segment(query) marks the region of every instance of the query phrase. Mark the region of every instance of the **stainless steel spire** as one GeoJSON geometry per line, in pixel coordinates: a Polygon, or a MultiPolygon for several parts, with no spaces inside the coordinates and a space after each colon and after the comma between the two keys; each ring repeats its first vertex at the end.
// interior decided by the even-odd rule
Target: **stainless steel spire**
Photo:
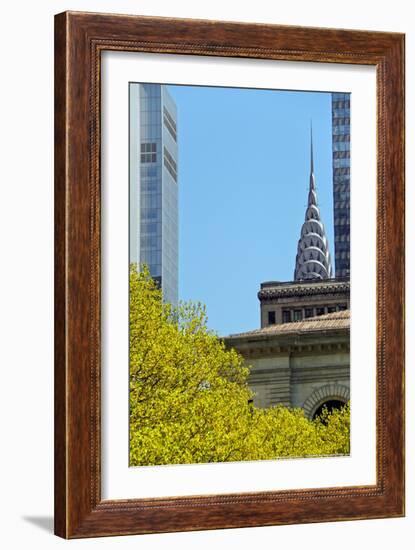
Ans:
{"type": "Polygon", "coordinates": [[[308,198],[308,203],[305,216],[305,220],[302,226],[300,238],[298,244],[294,277],[295,280],[315,279],[326,279],[332,277],[331,261],[324,226],[320,218],[320,213],[317,203],[317,198],[314,173],[313,142],[312,127],[311,127],[310,168],[310,176],[308,198]]]}

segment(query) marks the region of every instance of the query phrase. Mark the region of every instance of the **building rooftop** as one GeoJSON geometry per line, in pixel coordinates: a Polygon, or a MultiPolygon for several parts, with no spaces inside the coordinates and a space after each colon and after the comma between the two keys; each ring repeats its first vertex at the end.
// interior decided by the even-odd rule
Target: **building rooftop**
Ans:
{"type": "Polygon", "coordinates": [[[333,279],[296,281],[282,282],[271,281],[261,283],[261,287],[257,297],[261,300],[265,300],[280,297],[298,296],[322,294],[343,293],[348,293],[350,290],[350,280],[347,278],[338,279],[332,278],[333,279]]]}
{"type": "Polygon", "coordinates": [[[343,310],[315,317],[304,319],[300,321],[280,324],[275,324],[251,331],[243,333],[229,335],[226,340],[238,339],[242,337],[266,337],[283,334],[297,334],[344,329],[350,329],[350,310],[343,310]]]}
{"type": "Polygon", "coordinates": [[[261,289],[280,287],[298,286],[329,285],[335,283],[349,283],[350,279],[349,277],[336,277],[332,278],[323,280],[319,279],[314,279],[298,281],[288,280],[290,281],[265,281],[261,283],[261,289]]]}

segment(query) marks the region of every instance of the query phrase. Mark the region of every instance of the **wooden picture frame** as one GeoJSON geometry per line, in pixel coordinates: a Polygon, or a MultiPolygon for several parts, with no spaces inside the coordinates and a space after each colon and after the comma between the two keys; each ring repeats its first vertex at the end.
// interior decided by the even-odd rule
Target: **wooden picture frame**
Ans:
{"type": "Polygon", "coordinates": [[[55,16],[55,534],[65,538],[167,532],[374,518],[404,516],[404,34],[144,17],[120,15],[66,12],[55,16]],[[377,353],[376,484],[371,486],[338,487],[223,495],[113,500],[101,501],[100,413],[101,409],[100,358],[100,72],[101,53],[105,50],[113,50],[298,61],[375,65],[377,74],[377,293],[376,337],[377,353]]]}

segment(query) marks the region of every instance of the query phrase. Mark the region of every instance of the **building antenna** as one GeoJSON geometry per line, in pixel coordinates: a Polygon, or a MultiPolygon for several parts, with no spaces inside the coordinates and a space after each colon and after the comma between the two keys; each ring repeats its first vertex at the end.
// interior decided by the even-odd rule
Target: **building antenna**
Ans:
{"type": "Polygon", "coordinates": [[[311,164],[310,168],[311,170],[311,174],[315,173],[314,172],[314,168],[313,149],[313,132],[312,123],[312,119],[310,119],[310,137],[311,149],[310,153],[311,155],[311,164]]]}

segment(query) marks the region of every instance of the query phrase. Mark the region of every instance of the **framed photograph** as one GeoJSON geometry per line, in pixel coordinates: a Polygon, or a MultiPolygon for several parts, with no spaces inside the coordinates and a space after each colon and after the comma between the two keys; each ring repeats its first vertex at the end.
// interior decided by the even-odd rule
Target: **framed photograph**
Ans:
{"type": "Polygon", "coordinates": [[[70,538],[404,516],[404,34],[70,12],[55,16],[55,533],[70,538]]]}

